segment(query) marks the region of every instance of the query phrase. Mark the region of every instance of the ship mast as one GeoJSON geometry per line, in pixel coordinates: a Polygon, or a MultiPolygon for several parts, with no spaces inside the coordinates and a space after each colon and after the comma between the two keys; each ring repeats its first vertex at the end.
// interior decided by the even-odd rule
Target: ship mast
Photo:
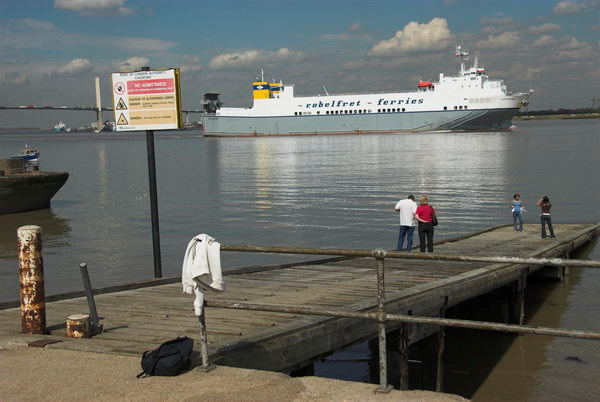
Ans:
{"type": "Polygon", "coordinates": [[[469,59],[468,58],[469,52],[467,49],[463,49],[460,45],[457,45],[456,48],[455,56],[460,57],[461,64],[460,71],[461,75],[464,75],[465,71],[465,66],[464,61],[469,59]]]}
{"type": "Polygon", "coordinates": [[[266,70],[265,68],[261,68],[261,82],[264,82],[264,74],[266,70]]]}

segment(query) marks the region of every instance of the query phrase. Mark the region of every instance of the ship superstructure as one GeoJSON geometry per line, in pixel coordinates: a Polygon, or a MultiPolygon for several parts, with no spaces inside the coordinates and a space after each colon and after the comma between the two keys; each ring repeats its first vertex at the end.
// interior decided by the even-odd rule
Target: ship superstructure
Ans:
{"type": "Polygon", "coordinates": [[[512,127],[512,118],[519,109],[527,104],[530,93],[510,93],[503,81],[489,78],[484,67],[478,64],[477,57],[470,68],[465,67],[468,51],[457,46],[456,56],[460,58],[460,72],[456,75],[439,75],[438,81],[419,81],[415,91],[382,93],[305,96],[294,96],[294,85],[264,81],[264,69],[261,73],[261,79],[253,83],[253,106],[249,108],[224,108],[215,93],[205,94],[205,109],[207,113],[202,117],[206,136],[300,135],[321,134],[381,133],[411,131],[468,130],[502,130],[512,127]]]}

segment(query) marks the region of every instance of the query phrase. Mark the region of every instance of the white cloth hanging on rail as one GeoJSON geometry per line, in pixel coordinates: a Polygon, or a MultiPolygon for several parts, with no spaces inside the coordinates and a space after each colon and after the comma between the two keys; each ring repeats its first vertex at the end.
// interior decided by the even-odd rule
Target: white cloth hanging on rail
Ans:
{"type": "Polygon", "coordinates": [[[220,244],[214,239],[206,234],[201,234],[196,236],[189,242],[185,252],[182,270],[182,277],[183,293],[195,294],[194,307],[195,314],[199,316],[203,315],[204,297],[203,291],[208,290],[221,291],[225,291],[225,285],[222,274],[220,258],[220,244]]]}

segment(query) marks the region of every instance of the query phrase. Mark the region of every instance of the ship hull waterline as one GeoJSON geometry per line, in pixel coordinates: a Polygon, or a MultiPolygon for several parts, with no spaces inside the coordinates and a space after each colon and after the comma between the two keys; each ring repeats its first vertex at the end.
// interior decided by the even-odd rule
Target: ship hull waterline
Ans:
{"type": "Polygon", "coordinates": [[[389,133],[451,131],[495,131],[508,130],[513,126],[512,119],[518,112],[520,108],[490,109],[381,113],[294,116],[251,117],[221,116],[203,115],[204,137],[287,136],[318,135],[385,134],[389,133]]]}

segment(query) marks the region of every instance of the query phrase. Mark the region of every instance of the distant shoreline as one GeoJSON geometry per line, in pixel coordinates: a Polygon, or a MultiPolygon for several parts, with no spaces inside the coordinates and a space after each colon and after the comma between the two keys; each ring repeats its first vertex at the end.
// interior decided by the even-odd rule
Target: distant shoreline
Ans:
{"type": "Polygon", "coordinates": [[[526,116],[528,115],[521,116],[517,116],[513,117],[513,120],[523,121],[524,120],[558,120],[581,119],[589,119],[600,118],[600,113],[585,113],[583,114],[566,114],[544,115],[534,115],[526,116]]]}

